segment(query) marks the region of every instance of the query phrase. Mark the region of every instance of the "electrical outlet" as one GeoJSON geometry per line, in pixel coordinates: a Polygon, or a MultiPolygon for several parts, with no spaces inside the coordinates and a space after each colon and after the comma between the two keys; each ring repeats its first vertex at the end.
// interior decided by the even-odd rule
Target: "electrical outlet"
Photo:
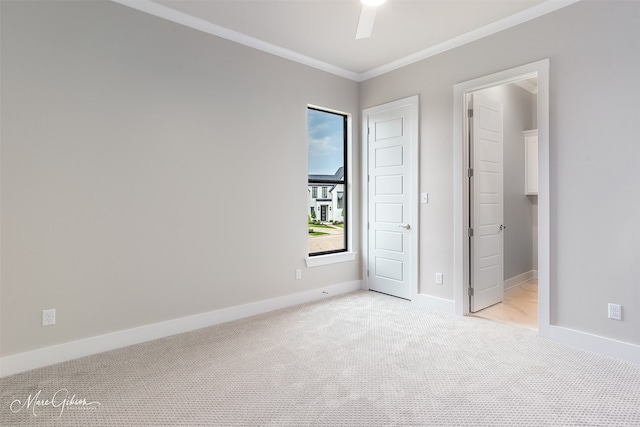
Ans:
{"type": "Polygon", "coordinates": [[[436,285],[437,284],[443,284],[443,274],[441,273],[436,273],[435,278],[436,285]]]}
{"type": "Polygon", "coordinates": [[[301,278],[301,269],[296,269],[295,272],[295,276],[296,280],[300,280],[301,278]]]}
{"type": "Polygon", "coordinates": [[[54,325],[56,322],[55,316],[56,317],[55,309],[47,309],[42,311],[42,326],[47,326],[54,325]]]}
{"type": "Polygon", "coordinates": [[[608,318],[615,320],[622,320],[622,306],[618,304],[614,304],[610,303],[608,305],[608,318]]]}
{"type": "Polygon", "coordinates": [[[608,305],[608,318],[615,320],[622,320],[622,306],[618,304],[614,304],[610,303],[608,305]]]}

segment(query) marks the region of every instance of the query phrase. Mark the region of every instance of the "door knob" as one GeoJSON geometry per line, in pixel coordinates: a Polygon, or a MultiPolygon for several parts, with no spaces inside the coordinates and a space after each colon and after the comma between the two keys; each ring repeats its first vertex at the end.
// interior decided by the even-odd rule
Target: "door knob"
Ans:
{"type": "Polygon", "coordinates": [[[499,227],[500,231],[501,231],[507,228],[505,225],[500,225],[500,229],[499,227]]]}
{"type": "Polygon", "coordinates": [[[403,228],[408,230],[409,229],[411,228],[409,224],[400,224],[399,227],[403,228]]]}

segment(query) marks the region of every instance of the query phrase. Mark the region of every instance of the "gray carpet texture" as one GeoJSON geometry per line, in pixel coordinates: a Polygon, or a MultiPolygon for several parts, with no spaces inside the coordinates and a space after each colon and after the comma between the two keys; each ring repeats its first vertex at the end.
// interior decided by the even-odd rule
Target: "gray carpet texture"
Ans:
{"type": "Polygon", "coordinates": [[[410,302],[372,292],[361,291],[70,361],[0,379],[0,426],[428,426],[640,426],[640,365],[543,340],[534,331],[483,319],[461,317],[417,307],[410,302]]]}

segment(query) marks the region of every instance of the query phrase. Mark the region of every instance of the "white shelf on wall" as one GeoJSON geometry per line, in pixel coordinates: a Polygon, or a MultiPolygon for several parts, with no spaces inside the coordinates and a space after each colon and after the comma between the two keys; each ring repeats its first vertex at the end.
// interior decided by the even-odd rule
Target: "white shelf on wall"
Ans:
{"type": "Polygon", "coordinates": [[[538,133],[537,129],[522,132],[524,133],[525,152],[525,195],[538,195],[538,133]]]}

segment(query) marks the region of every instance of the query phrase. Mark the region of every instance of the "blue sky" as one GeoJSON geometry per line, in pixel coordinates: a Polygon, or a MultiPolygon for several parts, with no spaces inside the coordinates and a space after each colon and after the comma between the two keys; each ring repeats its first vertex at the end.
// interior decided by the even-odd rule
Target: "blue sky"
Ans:
{"type": "Polygon", "coordinates": [[[308,174],[316,174],[333,175],[341,165],[343,167],[343,149],[344,139],[343,132],[344,128],[343,116],[310,109],[308,111],[308,174]]]}

